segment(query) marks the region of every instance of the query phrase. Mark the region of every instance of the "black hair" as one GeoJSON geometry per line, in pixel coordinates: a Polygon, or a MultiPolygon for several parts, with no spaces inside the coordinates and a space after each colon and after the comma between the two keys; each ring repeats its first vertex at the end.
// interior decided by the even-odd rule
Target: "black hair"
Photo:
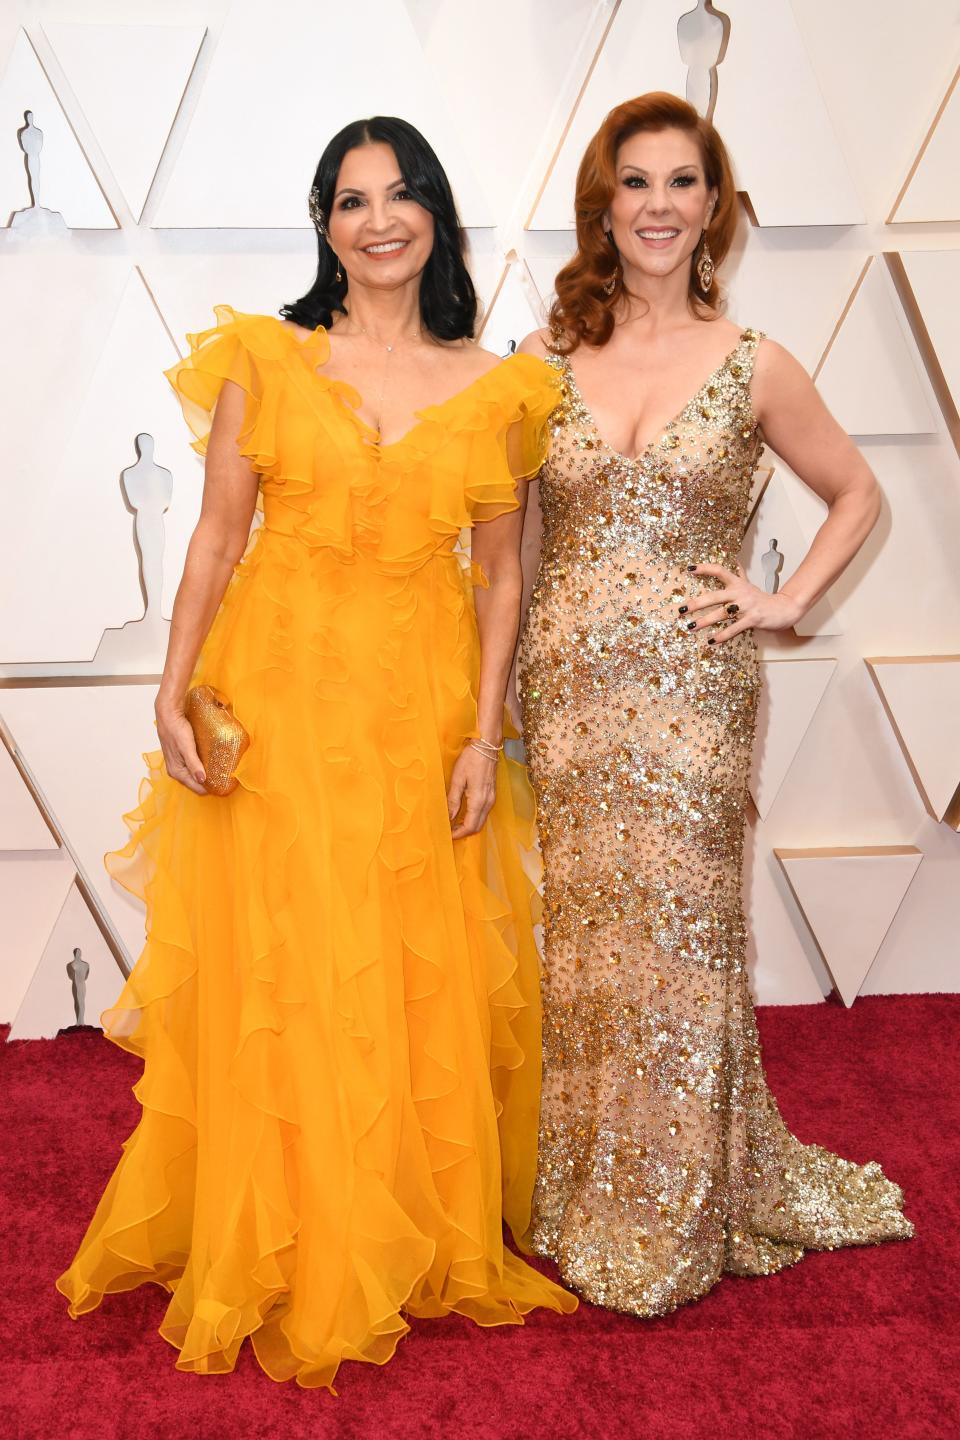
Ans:
{"type": "MultiPolygon", "coordinates": [[[[328,220],[337,180],[346,153],[369,143],[385,143],[393,149],[405,186],[412,198],[435,217],[434,246],[422,273],[420,289],[420,325],[440,341],[474,337],[477,315],[477,298],[464,258],[465,238],[447,176],[431,146],[414,126],[396,117],[377,116],[352,122],[336,134],[323,151],[314,178],[318,206],[328,220]]],[[[327,238],[318,232],[318,270],[311,288],[298,301],[281,307],[281,316],[311,330],[319,326],[329,327],[335,312],[346,313],[347,277],[337,280],[338,260],[327,238]]]]}

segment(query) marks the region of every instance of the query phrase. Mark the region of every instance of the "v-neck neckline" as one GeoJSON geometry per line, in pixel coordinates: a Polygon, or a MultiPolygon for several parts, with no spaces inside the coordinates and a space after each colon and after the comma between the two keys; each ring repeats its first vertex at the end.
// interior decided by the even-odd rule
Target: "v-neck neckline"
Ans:
{"type": "Polygon", "coordinates": [[[407,444],[428,423],[433,415],[465,396],[500,370],[503,365],[518,358],[515,354],[503,357],[456,392],[443,400],[414,411],[414,423],[397,439],[384,443],[377,428],[369,424],[358,411],[365,400],[360,391],[348,381],[323,373],[331,353],[329,332],[325,326],[318,326],[306,337],[299,336],[289,327],[278,321],[282,328],[290,334],[300,350],[308,352],[302,356],[311,376],[322,381],[327,388],[345,401],[343,411],[361,433],[362,443],[372,452],[382,455],[407,444]],[[319,337],[326,342],[326,357],[316,361],[310,349],[319,337]]]}
{"type": "Polygon", "coordinates": [[[745,340],[754,333],[748,329],[742,332],[736,344],[691,395],[682,408],[664,422],[647,442],[631,457],[618,450],[605,440],[591,411],[584,401],[568,355],[561,356],[565,377],[581,412],[603,448],[616,458],[630,465],[637,465],[651,452],[660,447],[668,434],[685,416],[687,412],[730,363],[741,348],[745,340]]]}

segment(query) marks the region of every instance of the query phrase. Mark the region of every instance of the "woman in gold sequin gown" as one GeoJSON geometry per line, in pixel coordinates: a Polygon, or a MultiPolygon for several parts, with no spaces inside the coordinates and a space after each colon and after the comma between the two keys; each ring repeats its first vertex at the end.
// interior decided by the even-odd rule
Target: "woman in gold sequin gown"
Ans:
{"type": "Polygon", "coordinates": [[[863,459],[823,406],[806,374],[779,346],[720,317],[712,268],[728,251],[737,219],[729,163],[714,128],[676,97],[653,95],[617,107],[587,149],[577,185],[578,251],[559,277],[551,327],[520,347],[547,357],[564,394],[539,482],[543,546],[519,662],[521,703],[545,864],[544,1081],[532,1248],[555,1259],[566,1282],[595,1303],[641,1315],[661,1314],[708,1291],[724,1272],[767,1275],[799,1260],[805,1251],[910,1236],[899,1190],[874,1163],[861,1167],[793,1138],[765,1083],[747,980],[741,888],[744,817],[759,684],[755,629],[789,629],[847,564],[875,522],[876,484],[863,459]],[[757,591],[737,569],[754,473],[765,440],[824,498],[830,512],[807,557],[777,595],[757,591]]]}

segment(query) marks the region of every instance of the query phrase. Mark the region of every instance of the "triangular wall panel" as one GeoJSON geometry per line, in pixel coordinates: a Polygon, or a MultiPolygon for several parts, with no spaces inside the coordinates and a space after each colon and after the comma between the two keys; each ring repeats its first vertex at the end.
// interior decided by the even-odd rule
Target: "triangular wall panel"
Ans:
{"type": "Polygon", "coordinates": [[[960,72],[958,69],[902,193],[894,207],[890,220],[897,223],[920,222],[955,222],[960,221],[960,111],[960,72]]]}
{"type": "Polygon", "coordinates": [[[762,661],[763,683],[758,711],[757,736],[749,785],[750,793],[762,819],[767,817],[826,690],[837,664],[834,658],[762,661]]]}
{"type": "Polygon", "coordinates": [[[59,62],[135,219],[139,220],[171,128],[206,31],[202,25],[148,24],[144,25],[80,24],[47,21],[43,26],[59,62]]]}
{"type": "MultiPolygon", "coordinates": [[[[143,431],[154,436],[156,461],[174,473],[174,499],[166,518],[165,593],[169,600],[180,574],[187,540],[198,512],[202,480],[177,403],[161,371],[178,357],[137,270],[130,271],[113,323],[87,378],[87,390],[57,465],[39,471],[21,504],[30,506],[16,553],[11,556],[5,580],[16,602],[0,619],[0,660],[8,662],[91,660],[104,632],[144,613],[131,513],[126,508],[120,482],[121,471],[136,462],[135,437],[143,431]],[[84,546],[74,543],[78,534],[88,537],[84,546]],[[42,593],[46,604],[30,603],[42,593]]],[[[139,665],[141,673],[160,669],[162,653],[139,665]]]]}
{"type": "Polygon", "coordinates": [[[42,956],[76,872],[68,855],[58,849],[52,852],[25,854],[0,853],[0,976],[0,1024],[13,1022],[42,956]]]}
{"type": "Polygon", "coordinates": [[[35,198],[42,207],[60,213],[68,226],[75,229],[116,228],[116,222],[54,91],[25,32],[19,32],[0,86],[0,227],[9,224],[11,213],[30,206],[24,157],[15,137],[24,124],[24,111],[33,111],[34,124],[44,134],[39,160],[39,194],[35,198]]]}
{"type": "Polygon", "coordinates": [[[717,7],[729,16],[731,29],[727,51],[718,69],[718,95],[714,119],[735,164],[738,189],[747,192],[759,226],[853,225],[865,220],[855,180],[845,160],[795,19],[790,0],[723,0],[717,7]]]}
{"type": "Polygon", "coordinates": [[[960,412],[960,330],[954,305],[945,303],[945,298],[960,295],[960,249],[902,251],[899,255],[913,297],[955,409],[960,412]]]}
{"type": "Polygon", "coordinates": [[[960,785],[960,655],[945,656],[875,657],[866,661],[904,754],[929,812],[937,820],[947,819],[956,829],[960,824],[960,806],[955,805],[960,785]]]}
{"type": "Polygon", "coordinates": [[[686,69],[680,58],[676,29],[679,17],[689,6],[688,0],[621,0],[575,109],[527,225],[534,230],[573,229],[574,179],[587,143],[613,105],[620,100],[654,90],[665,90],[684,95],[686,69]]]}
{"type": "Polygon", "coordinates": [[[0,851],[56,851],[58,842],[44,818],[0,736],[0,851]]]}
{"type": "Polygon", "coordinates": [[[922,852],[909,845],[812,849],[775,849],[778,858],[844,1003],[851,1006],[861,988],[922,859],[922,852]]]}
{"type": "Polygon", "coordinates": [[[825,401],[843,428],[853,435],[908,435],[933,433],[938,428],[921,383],[919,365],[907,323],[885,264],[875,257],[870,260],[817,376],[817,385],[825,401]]]}
{"type": "Polygon", "coordinates": [[[540,329],[544,323],[541,304],[533,281],[523,261],[515,260],[508,264],[484,321],[479,341],[483,347],[501,355],[510,355],[530,332],[540,329]]]}
{"type": "Polygon", "coordinates": [[[728,296],[727,314],[738,323],[762,331],[789,350],[812,374],[821,360],[834,328],[863,266],[865,256],[836,246],[811,247],[794,229],[762,229],[744,223],[734,251],[719,272],[720,281],[728,296]]]}
{"type": "Polygon", "coordinates": [[[85,982],[83,1023],[98,1027],[100,1014],[115,1001],[123,985],[123,976],[75,883],[70,889],[12,1023],[9,1039],[53,1038],[60,1029],[76,1023],[73,991],[67,967],[74,959],[74,951],[79,950],[81,959],[90,967],[85,982]]]}
{"type": "Polygon", "coordinates": [[[147,772],[141,754],[157,748],[153,709],[155,687],[151,684],[51,685],[0,690],[0,713],[21,754],[24,763],[62,833],[76,855],[87,880],[130,959],[135,960],[143,944],[143,906],[110,880],[103,864],[104,852],[122,847],[129,836],[121,816],[136,807],[139,788],[147,772]]]}
{"type": "Polygon", "coordinates": [[[310,0],[288,0],[272,10],[267,25],[260,0],[233,0],[224,23],[188,131],[152,223],[158,227],[309,228],[307,196],[321,150],[337,131],[360,115],[401,115],[430,137],[448,171],[465,226],[492,226],[495,218],[462,147],[419,44],[403,0],[356,0],[333,11],[310,0]],[[250,159],[263,154],[264,136],[274,137],[269,166],[250,159]],[[323,66],[337,65],[337,86],[324,83],[323,66]]]}

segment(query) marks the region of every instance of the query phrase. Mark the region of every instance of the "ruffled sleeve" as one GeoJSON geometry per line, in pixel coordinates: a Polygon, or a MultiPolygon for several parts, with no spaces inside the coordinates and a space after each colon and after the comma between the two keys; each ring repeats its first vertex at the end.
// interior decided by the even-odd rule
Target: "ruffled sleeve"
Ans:
{"type": "Polygon", "coordinates": [[[473,446],[465,488],[465,497],[471,524],[488,521],[517,508],[517,481],[534,478],[544,462],[549,442],[549,419],[560,400],[559,382],[555,372],[542,361],[532,356],[515,355],[491,372],[489,390],[480,398],[479,415],[486,432],[473,446]]]}
{"type": "Polygon", "coordinates": [[[165,373],[180,402],[187,424],[195,438],[191,448],[205,456],[216,405],[225,380],[237,384],[245,394],[244,420],[237,438],[239,450],[261,469],[268,470],[276,459],[273,437],[264,434],[272,407],[270,394],[289,363],[291,348],[311,347],[317,351],[313,364],[323,364],[330,344],[323,330],[302,341],[271,317],[238,313],[227,305],[215,306],[217,325],[205,331],[188,335],[189,355],[165,373]]]}

